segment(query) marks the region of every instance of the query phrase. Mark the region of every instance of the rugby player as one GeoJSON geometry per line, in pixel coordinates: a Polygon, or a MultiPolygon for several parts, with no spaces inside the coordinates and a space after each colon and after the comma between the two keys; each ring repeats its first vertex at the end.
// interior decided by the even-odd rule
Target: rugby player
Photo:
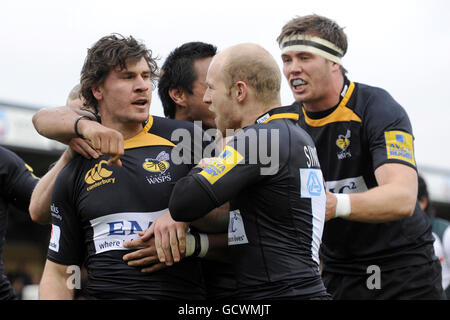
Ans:
{"type": "Polygon", "coordinates": [[[319,274],[318,252],[325,215],[325,204],[326,198],[319,163],[310,161],[315,152],[314,142],[298,125],[298,106],[281,107],[280,100],[281,74],[273,57],[260,46],[252,44],[240,44],[215,55],[209,67],[206,80],[207,88],[204,99],[216,116],[215,120],[218,129],[224,137],[232,130],[242,129],[230,137],[225,149],[211,164],[196,168],[177,182],[170,200],[169,211],[176,221],[190,221],[200,218],[214,208],[230,200],[233,213],[230,231],[231,237],[229,244],[233,267],[236,274],[239,299],[327,299],[328,295],[319,274]],[[265,151],[273,157],[266,162],[263,156],[265,151]],[[305,153],[292,152],[298,148],[304,149],[305,153]]]}
{"type": "MultiPolygon", "coordinates": [[[[211,61],[217,50],[215,46],[201,42],[188,42],[175,49],[169,54],[162,67],[158,85],[158,93],[163,106],[165,115],[172,119],[188,121],[201,121],[201,125],[204,130],[215,128],[214,113],[209,110],[209,105],[203,102],[203,97],[206,90],[206,74],[211,61]]],[[[221,252],[216,252],[214,259],[210,259],[211,251],[208,256],[201,260],[207,300],[228,299],[234,297],[236,286],[235,276],[231,266],[226,260],[227,253],[222,251],[222,258],[216,256],[221,252]]],[[[227,232],[229,212],[227,204],[219,208],[215,209],[204,218],[200,226],[197,220],[197,228],[210,231],[209,238],[216,237],[221,237],[219,232],[227,232]],[[224,221],[217,224],[217,219],[224,221]],[[210,229],[215,225],[217,229],[210,229]],[[225,225],[225,229],[220,228],[225,225]]],[[[136,250],[123,257],[130,265],[146,267],[149,255],[151,257],[152,248],[136,250]]],[[[141,241],[132,241],[124,244],[128,248],[137,248],[142,247],[141,241]]],[[[140,239],[146,239],[145,235],[140,239]]],[[[143,268],[144,272],[148,268],[143,268]]]]}
{"type": "Polygon", "coordinates": [[[277,40],[280,46],[284,73],[296,101],[301,107],[299,123],[312,137],[316,146],[327,189],[327,208],[321,255],[323,262],[322,276],[328,291],[337,299],[440,299],[442,295],[440,264],[434,254],[430,222],[417,203],[417,174],[414,152],[412,127],[406,112],[386,90],[351,81],[347,77],[341,59],[347,51],[347,38],[341,27],[328,18],[316,15],[293,18],[284,26],[277,40]],[[378,270],[377,275],[370,270],[378,270]]]}
{"type": "MultiPolygon", "coordinates": [[[[173,182],[185,175],[193,165],[188,163],[175,164],[171,152],[177,142],[171,140],[171,133],[177,128],[184,128],[194,135],[194,124],[150,116],[149,107],[151,99],[152,83],[157,77],[157,65],[148,49],[132,37],[124,38],[118,34],[101,38],[89,51],[81,73],[81,92],[86,104],[97,110],[103,125],[80,117],[75,121],[74,115],[66,110],[62,114],[69,116],[59,118],[64,125],[48,126],[42,124],[42,115],[35,124],[44,134],[68,138],[73,138],[73,131],[90,141],[95,150],[99,150],[103,155],[97,159],[86,159],[78,155],[62,170],[55,183],[52,201],[52,232],[47,259],[40,285],[40,299],[71,299],[74,291],[66,283],[71,273],[67,273],[67,266],[85,264],[88,271],[88,282],[87,293],[91,298],[110,299],[204,299],[201,271],[197,258],[186,258],[171,268],[166,268],[151,274],[143,273],[138,269],[123,262],[123,242],[134,237],[166,213],[173,182]],[[115,168],[106,164],[116,162],[115,168]]],[[[178,223],[179,229],[184,231],[186,224],[178,223]]]]}
{"type": "Polygon", "coordinates": [[[11,284],[4,273],[4,265],[2,259],[3,246],[5,242],[5,238],[7,229],[9,206],[13,206],[25,212],[27,212],[32,192],[39,180],[33,173],[32,168],[28,165],[18,156],[13,152],[3,147],[0,147],[0,155],[1,159],[0,166],[1,190],[0,203],[0,300],[8,300],[15,299],[16,296],[11,284]]]}

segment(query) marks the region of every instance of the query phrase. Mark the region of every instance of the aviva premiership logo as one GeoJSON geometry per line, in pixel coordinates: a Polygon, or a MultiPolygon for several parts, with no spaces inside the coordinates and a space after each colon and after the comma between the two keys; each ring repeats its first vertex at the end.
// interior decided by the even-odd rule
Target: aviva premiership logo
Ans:
{"type": "Polygon", "coordinates": [[[348,157],[351,157],[351,153],[347,150],[350,144],[351,131],[349,130],[346,131],[348,132],[344,135],[339,135],[337,141],[336,139],[336,144],[340,149],[340,150],[337,154],[338,159],[342,160],[348,157]]]}
{"type": "Polygon", "coordinates": [[[169,161],[170,157],[168,153],[163,151],[157,155],[156,159],[148,158],[144,159],[143,167],[147,172],[154,173],[150,176],[147,176],[146,178],[149,184],[157,184],[165,182],[171,181],[171,176],[168,170],[170,166],[169,161]]]}
{"type": "Polygon", "coordinates": [[[103,167],[107,164],[107,160],[102,160],[86,173],[85,178],[85,182],[91,186],[87,187],[87,191],[89,191],[99,186],[110,183],[115,183],[115,178],[113,177],[109,177],[114,173],[111,171],[103,167]]]}

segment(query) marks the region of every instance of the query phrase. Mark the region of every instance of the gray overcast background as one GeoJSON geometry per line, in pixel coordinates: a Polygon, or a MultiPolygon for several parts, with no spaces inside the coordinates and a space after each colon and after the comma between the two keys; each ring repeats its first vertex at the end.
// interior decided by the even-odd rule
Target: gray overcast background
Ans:
{"type": "MultiPolygon", "coordinates": [[[[336,0],[292,1],[285,0],[259,1],[229,0],[223,1],[133,0],[111,1],[55,1],[49,0],[31,1],[17,0],[13,1],[3,0],[0,5],[0,100],[36,107],[52,107],[64,104],[68,93],[79,80],[79,74],[88,47],[101,37],[114,32],[133,36],[143,41],[160,59],[159,66],[172,49],[187,41],[202,41],[215,44],[220,50],[240,42],[255,42],[269,50],[281,64],[276,39],[284,23],[295,16],[316,13],[330,17],[345,27],[349,42],[349,49],[343,61],[351,80],[385,88],[407,111],[412,122],[415,138],[416,160],[418,164],[450,170],[449,132],[450,124],[450,86],[447,79],[450,73],[450,0],[392,0],[364,1],[336,0]]],[[[151,113],[155,115],[163,115],[161,104],[154,89],[151,113]]],[[[285,79],[283,79],[282,102],[287,105],[293,101],[285,79]]]]}

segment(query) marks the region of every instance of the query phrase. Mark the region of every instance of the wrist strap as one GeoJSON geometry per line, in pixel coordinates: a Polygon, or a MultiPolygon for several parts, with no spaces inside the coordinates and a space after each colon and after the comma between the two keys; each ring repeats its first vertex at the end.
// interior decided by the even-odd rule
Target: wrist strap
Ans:
{"type": "Polygon", "coordinates": [[[199,234],[200,238],[200,245],[201,249],[199,255],[198,253],[198,257],[202,258],[207,254],[209,247],[209,240],[207,234],[201,233],[199,234]]]}
{"type": "Polygon", "coordinates": [[[333,194],[335,195],[337,199],[336,210],[335,216],[338,217],[345,218],[349,216],[351,212],[351,206],[350,195],[348,194],[333,194]]]}
{"type": "Polygon", "coordinates": [[[208,251],[209,247],[209,242],[207,234],[200,233],[193,231],[189,231],[191,232],[186,232],[186,250],[185,257],[193,256],[196,257],[204,257],[208,251]]]}
{"type": "Polygon", "coordinates": [[[79,133],[78,128],[78,122],[82,119],[92,120],[87,116],[83,115],[78,117],[77,118],[74,123],[74,131],[77,137],[83,139],[85,138],[79,133]]]}

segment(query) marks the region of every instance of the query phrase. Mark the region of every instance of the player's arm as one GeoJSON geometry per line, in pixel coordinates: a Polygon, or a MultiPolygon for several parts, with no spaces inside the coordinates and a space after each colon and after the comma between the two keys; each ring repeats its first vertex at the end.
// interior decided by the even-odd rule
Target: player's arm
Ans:
{"type": "Polygon", "coordinates": [[[72,300],[74,295],[73,289],[70,289],[67,283],[68,278],[71,274],[67,272],[67,266],[55,263],[47,259],[44,269],[39,288],[39,300],[72,300]]]}
{"type": "MultiPolygon", "coordinates": [[[[33,123],[38,133],[48,138],[68,144],[71,139],[76,138],[83,137],[94,150],[98,153],[111,156],[109,163],[121,166],[120,158],[124,153],[124,142],[122,134],[116,130],[104,126],[96,121],[92,121],[93,116],[90,112],[81,110],[74,110],[68,107],[58,107],[56,108],[48,108],[40,109],[33,117],[33,123]],[[80,118],[80,113],[82,113],[83,118],[80,118]]],[[[90,155],[95,158],[95,154],[90,155]]]]}
{"type": "Polygon", "coordinates": [[[47,224],[51,222],[50,207],[52,198],[52,194],[55,182],[57,177],[59,173],[64,167],[74,156],[73,152],[69,147],[61,156],[54,166],[42,177],[34,189],[31,197],[29,209],[30,216],[33,221],[42,224],[47,224]]]}
{"type": "Polygon", "coordinates": [[[412,167],[397,163],[387,163],[382,165],[375,170],[375,175],[378,186],[365,192],[345,195],[338,195],[327,192],[327,201],[326,220],[336,217],[336,209],[338,204],[338,197],[348,197],[348,200],[340,198],[339,202],[348,201],[348,203],[339,203],[338,216],[341,211],[344,218],[353,221],[378,223],[392,221],[407,218],[413,214],[417,199],[417,173],[412,167]],[[348,217],[345,212],[346,207],[349,214],[348,217]]]}
{"type": "Polygon", "coordinates": [[[71,138],[78,138],[74,130],[74,124],[77,118],[81,116],[86,116],[77,124],[81,127],[83,122],[90,121],[88,119],[95,120],[95,116],[90,112],[82,110],[75,110],[66,106],[51,108],[42,108],[33,115],[32,121],[35,128],[42,136],[68,144],[71,138]]]}

